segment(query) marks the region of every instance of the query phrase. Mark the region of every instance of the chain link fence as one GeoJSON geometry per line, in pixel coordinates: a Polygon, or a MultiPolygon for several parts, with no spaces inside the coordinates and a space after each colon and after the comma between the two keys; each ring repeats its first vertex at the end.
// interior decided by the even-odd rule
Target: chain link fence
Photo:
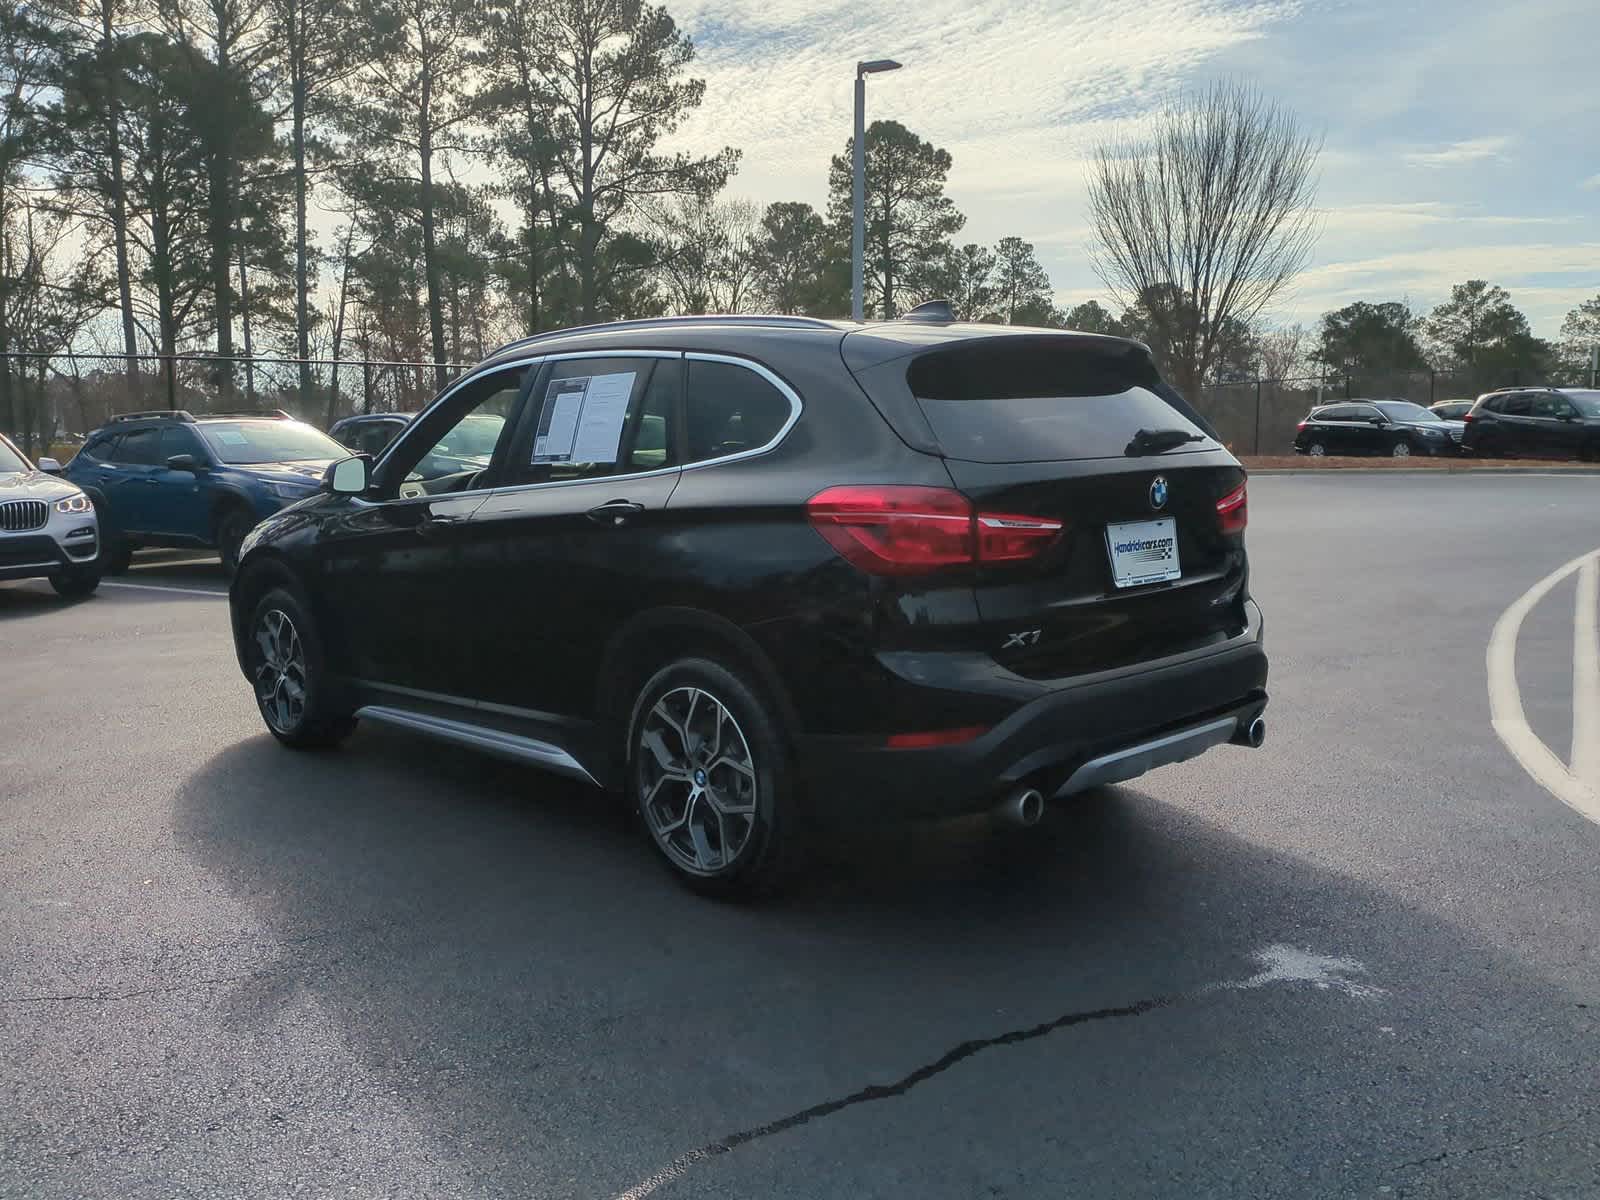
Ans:
{"type": "MultiPolygon", "coordinates": [[[[184,409],[195,413],[280,410],[322,428],[351,413],[419,410],[464,365],[403,361],[261,357],[223,359],[208,354],[148,355],[8,353],[0,357],[0,432],[8,433],[28,454],[43,454],[50,448],[68,453],[81,438],[116,414],[153,409],[184,409]]],[[[1290,454],[1297,424],[1316,404],[1357,397],[1408,399],[1423,405],[1446,399],[1469,399],[1500,386],[1587,386],[1587,376],[1537,376],[1529,372],[1415,371],[1247,380],[1212,384],[1203,389],[1197,405],[1236,454],[1290,454]]]]}
{"type": "Polygon", "coordinates": [[[301,359],[284,357],[221,358],[205,354],[149,355],[7,353],[0,357],[0,428],[31,455],[43,454],[51,446],[69,451],[81,438],[116,414],[157,409],[181,409],[196,413],[280,410],[323,429],[353,412],[417,411],[437,392],[441,379],[447,381],[464,368],[450,363],[437,371],[433,363],[355,359],[301,359]]]}
{"type": "Polygon", "coordinates": [[[1379,372],[1236,381],[1205,386],[1196,405],[1235,454],[1279,455],[1292,453],[1296,426],[1315,405],[1353,398],[1402,399],[1426,406],[1439,401],[1458,399],[1469,400],[1496,388],[1526,386],[1590,386],[1589,377],[1581,373],[1545,375],[1527,371],[1427,371],[1379,372]]]}

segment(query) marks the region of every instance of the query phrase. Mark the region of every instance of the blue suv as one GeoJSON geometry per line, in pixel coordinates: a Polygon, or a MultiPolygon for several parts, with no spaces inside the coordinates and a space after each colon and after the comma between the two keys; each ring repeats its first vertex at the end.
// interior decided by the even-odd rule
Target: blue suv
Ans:
{"type": "Polygon", "coordinates": [[[134,549],[147,546],[190,547],[216,549],[231,575],[243,539],[261,519],[316,492],[327,464],[348,455],[346,450],[325,434],[280,412],[201,415],[174,410],[122,414],[94,433],[61,473],[89,494],[100,517],[106,573],[124,570],[134,549]]]}

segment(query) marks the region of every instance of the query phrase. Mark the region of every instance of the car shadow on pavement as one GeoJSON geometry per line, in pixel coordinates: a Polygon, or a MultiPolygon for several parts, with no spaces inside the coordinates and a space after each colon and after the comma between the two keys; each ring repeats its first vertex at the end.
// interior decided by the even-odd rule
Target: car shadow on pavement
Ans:
{"type": "MultiPolygon", "coordinates": [[[[230,985],[216,1000],[249,1068],[269,1074],[288,1014],[308,998],[360,1061],[370,1088],[394,1090],[429,1143],[426,1158],[486,1195],[613,1197],[690,1153],[684,1170],[704,1173],[661,1194],[809,1195],[1191,1195],[1225,1189],[1247,1156],[1250,1194],[1430,1193],[1426,1157],[1556,1123],[1591,1079],[1571,1048],[1595,1026],[1576,998],[1435,916],[1298,858],[1252,844],[1151,793],[1164,785],[1104,790],[1052,811],[1035,831],[998,836],[976,821],[870,833],[820,846],[812,874],[785,899],[747,908],[705,901],[676,886],[611,802],[590,791],[465,752],[364,728],[341,752],[290,754],[263,736],[220,750],[180,790],[177,837],[270,939],[270,968],[230,985]],[[1262,969],[1253,954],[1275,944],[1350,960],[1351,989],[1311,983],[1229,990],[1262,969]],[[1058,1021],[1057,1032],[980,1054],[962,1044],[1058,1021]],[[768,1140],[760,1127],[794,1115],[809,1133],[768,1140]],[[863,1087],[929,1079],[884,1105],[863,1087]]],[[[363,1132],[303,1129],[359,1159],[363,1132]]],[[[1485,1154],[1452,1174],[1450,1187],[1489,1173],[1506,1165],[1485,1154]]],[[[243,1110],[218,1122],[260,1120],[243,1110]]]]}

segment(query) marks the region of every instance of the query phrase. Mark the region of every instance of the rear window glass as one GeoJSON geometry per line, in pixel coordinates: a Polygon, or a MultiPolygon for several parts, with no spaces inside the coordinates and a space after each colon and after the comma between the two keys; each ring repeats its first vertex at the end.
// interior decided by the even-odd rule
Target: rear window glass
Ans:
{"type": "Polygon", "coordinates": [[[1012,344],[960,346],[923,355],[908,368],[907,380],[945,454],[953,458],[996,463],[1124,456],[1138,430],[1187,434],[1197,440],[1168,453],[1213,446],[1206,429],[1183,401],[1140,356],[1078,346],[1022,345],[1012,344]]]}

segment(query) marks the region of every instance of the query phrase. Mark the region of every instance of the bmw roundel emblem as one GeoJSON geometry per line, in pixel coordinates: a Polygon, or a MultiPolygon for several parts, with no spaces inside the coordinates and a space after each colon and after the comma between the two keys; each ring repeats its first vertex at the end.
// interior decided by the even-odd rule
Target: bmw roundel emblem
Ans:
{"type": "Polygon", "coordinates": [[[1168,498],[1168,482],[1163,476],[1156,476],[1151,482],[1149,490],[1149,500],[1151,508],[1155,510],[1161,509],[1166,505],[1168,498]]]}

